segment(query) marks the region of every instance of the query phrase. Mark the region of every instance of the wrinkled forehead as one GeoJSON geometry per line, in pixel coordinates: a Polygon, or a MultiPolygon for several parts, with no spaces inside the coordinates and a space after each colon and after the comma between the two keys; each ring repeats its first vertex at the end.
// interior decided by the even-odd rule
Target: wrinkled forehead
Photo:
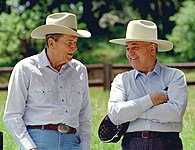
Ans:
{"type": "Polygon", "coordinates": [[[63,34],[61,37],[67,40],[73,41],[77,41],[78,37],[73,35],[71,35],[63,34]]]}
{"type": "Polygon", "coordinates": [[[141,45],[150,44],[150,42],[142,41],[128,41],[127,40],[126,45],[141,45]]]}

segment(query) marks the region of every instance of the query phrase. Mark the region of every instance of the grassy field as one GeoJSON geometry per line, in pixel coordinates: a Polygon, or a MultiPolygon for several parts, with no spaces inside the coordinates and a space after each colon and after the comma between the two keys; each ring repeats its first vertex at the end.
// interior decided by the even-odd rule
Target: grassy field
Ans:
{"type": "MultiPolygon", "coordinates": [[[[102,88],[90,88],[91,100],[93,112],[93,124],[92,131],[93,129],[92,136],[92,145],[91,149],[94,150],[116,150],[120,149],[120,142],[116,144],[109,144],[103,143],[99,140],[97,132],[98,132],[98,127],[102,119],[106,113],[107,111],[107,103],[109,96],[109,91],[105,91],[104,92],[102,88]]],[[[189,100],[186,112],[184,118],[184,128],[182,134],[181,132],[181,137],[183,141],[184,146],[184,150],[190,150],[194,149],[195,145],[195,117],[195,90],[195,86],[189,86],[189,100]]],[[[0,130],[3,131],[4,135],[4,150],[16,150],[17,148],[12,138],[8,132],[1,119],[0,122],[0,130]]],[[[7,92],[5,91],[0,91],[0,115],[2,119],[5,102],[7,92]]]]}

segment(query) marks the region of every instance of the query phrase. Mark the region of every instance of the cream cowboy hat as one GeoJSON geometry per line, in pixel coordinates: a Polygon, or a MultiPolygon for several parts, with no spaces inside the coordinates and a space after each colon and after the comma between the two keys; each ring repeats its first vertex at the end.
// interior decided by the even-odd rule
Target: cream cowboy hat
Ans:
{"type": "Polygon", "coordinates": [[[91,34],[89,31],[83,30],[77,30],[77,20],[75,15],[70,13],[64,12],[62,13],[56,13],[49,15],[46,19],[46,25],[43,25],[36,28],[31,32],[31,37],[37,39],[45,39],[45,36],[48,34],[57,34],[55,33],[63,34],[74,35],[78,37],[87,38],[88,38],[92,35],[91,34]]]}
{"type": "Polygon", "coordinates": [[[158,51],[164,52],[162,51],[168,51],[172,49],[173,47],[173,43],[171,42],[170,41],[157,39],[157,28],[156,24],[150,21],[144,20],[133,20],[128,23],[128,24],[126,32],[126,38],[122,38],[109,40],[109,42],[117,44],[126,45],[126,42],[129,41],[144,41],[156,43],[158,47],[158,51]]]}

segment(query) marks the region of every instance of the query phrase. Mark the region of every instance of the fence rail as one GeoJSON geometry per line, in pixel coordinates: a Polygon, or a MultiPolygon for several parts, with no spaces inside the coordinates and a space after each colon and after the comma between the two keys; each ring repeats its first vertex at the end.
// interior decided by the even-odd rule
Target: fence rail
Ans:
{"type": "MultiPolygon", "coordinates": [[[[110,86],[112,81],[116,74],[129,70],[133,69],[131,65],[127,64],[90,64],[86,65],[88,71],[89,77],[89,86],[103,86],[104,88],[104,90],[110,89],[110,86]]],[[[195,63],[173,63],[169,64],[163,64],[166,66],[177,68],[183,70],[188,70],[195,69],[195,63]]],[[[0,68],[0,75],[6,73],[11,73],[13,67],[4,67],[0,68]]],[[[3,84],[0,84],[0,90],[7,90],[7,85],[3,84]]],[[[190,85],[195,85],[195,81],[187,81],[187,84],[190,85]]]]}

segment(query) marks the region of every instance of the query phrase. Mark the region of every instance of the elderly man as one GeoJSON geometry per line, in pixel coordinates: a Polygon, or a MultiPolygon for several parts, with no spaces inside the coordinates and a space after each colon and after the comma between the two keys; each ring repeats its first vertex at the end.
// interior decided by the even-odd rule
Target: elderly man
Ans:
{"type": "Polygon", "coordinates": [[[126,122],[130,122],[122,141],[122,150],[182,150],[182,142],[178,134],[182,131],[182,120],[187,104],[188,96],[186,80],[183,72],[177,69],[166,67],[160,64],[159,63],[156,58],[157,52],[164,52],[172,49],[173,45],[170,41],[157,39],[157,27],[155,23],[145,20],[133,20],[128,23],[126,34],[126,38],[123,38],[110,40],[111,43],[125,45],[126,49],[126,55],[134,70],[122,73],[116,76],[112,84],[108,106],[108,115],[110,119],[114,124],[118,125],[126,122]]]}
{"type": "Polygon", "coordinates": [[[76,16],[73,14],[64,12],[49,15],[46,19],[46,24],[36,28],[31,32],[31,37],[37,39],[46,39],[46,46],[41,53],[24,59],[17,63],[13,70],[9,83],[8,90],[7,101],[3,118],[6,125],[20,149],[25,150],[72,150],[90,150],[91,132],[91,106],[89,97],[88,78],[86,67],[82,63],[77,60],[73,59],[74,52],[77,50],[77,37],[88,38],[91,36],[90,32],[83,30],[78,30],[77,25],[76,16]]]}

